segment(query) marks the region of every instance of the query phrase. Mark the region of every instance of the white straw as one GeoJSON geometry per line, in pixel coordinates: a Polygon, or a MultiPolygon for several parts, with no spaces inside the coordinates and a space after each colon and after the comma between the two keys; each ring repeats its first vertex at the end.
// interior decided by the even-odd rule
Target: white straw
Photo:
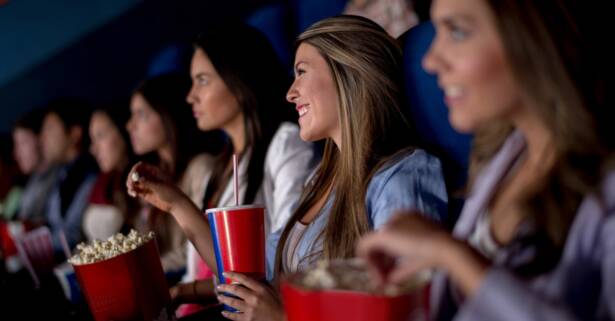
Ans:
{"type": "Polygon", "coordinates": [[[236,206],[239,206],[239,193],[238,188],[239,190],[238,182],[237,155],[233,153],[233,180],[235,203],[236,206]]]}

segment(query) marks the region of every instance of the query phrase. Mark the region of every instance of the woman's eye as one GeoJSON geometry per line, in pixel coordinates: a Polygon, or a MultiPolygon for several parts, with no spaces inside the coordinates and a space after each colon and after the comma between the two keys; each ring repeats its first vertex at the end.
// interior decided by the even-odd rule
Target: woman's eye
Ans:
{"type": "Polygon", "coordinates": [[[209,79],[202,77],[197,79],[198,84],[203,85],[207,85],[209,83],[209,79]]]}
{"type": "Polygon", "coordinates": [[[461,28],[455,26],[451,26],[450,33],[451,38],[455,41],[462,41],[467,39],[469,35],[469,32],[461,28]]]}

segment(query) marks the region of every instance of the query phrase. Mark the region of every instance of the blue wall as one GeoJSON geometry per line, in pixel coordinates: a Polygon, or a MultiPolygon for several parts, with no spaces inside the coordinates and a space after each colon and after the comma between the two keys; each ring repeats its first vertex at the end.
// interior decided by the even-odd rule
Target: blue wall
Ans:
{"type": "Polygon", "coordinates": [[[11,0],[0,7],[0,132],[6,132],[18,117],[26,111],[41,106],[59,96],[81,97],[92,103],[126,103],[131,91],[145,75],[149,61],[156,52],[171,42],[190,43],[195,36],[208,25],[232,19],[240,20],[265,1],[252,0],[214,1],[192,0],[86,0],[11,0]]]}

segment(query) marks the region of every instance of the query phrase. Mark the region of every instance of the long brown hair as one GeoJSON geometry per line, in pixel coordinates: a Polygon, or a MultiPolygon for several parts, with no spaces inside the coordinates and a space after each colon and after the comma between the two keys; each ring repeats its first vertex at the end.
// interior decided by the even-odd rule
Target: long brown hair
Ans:
{"type": "MultiPolygon", "coordinates": [[[[554,165],[543,180],[527,193],[522,205],[523,218],[544,231],[555,248],[561,250],[582,198],[589,193],[597,190],[606,172],[612,168],[615,131],[612,123],[614,114],[611,94],[607,87],[606,65],[611,57],[607,56],[606,41],[599,36],[605,20],[601,19],[598,4],[571,0],[536,1],[530,0],[487,0],[488,4],[495,16],[496,26],[500,34],[513,74],[525,97],[535,108],[535,112],[552,134],[555,151],[554,165]]],[[[473,168],[478,168],[493,156],[503,141],[502,129],[511,124],[499,124],[500,130],[484,129],[475,145],[473,168]]]]}
{"type": "Polygon", "coordinates": [[[416,139],[409,124],[409,111],[403,107],[401,89],[401,50],[396,40],[392,38],[378,25],[367,19],[354,16],[338,16],[317,22],[298,37],[297,44],[306,43],[315,47],[326,61],[332,74],[337,89],[341,135],[341,151],[330,138],[326,142],[323,158],[311,183],[304,192],[299,206],[283,231],[276,253],[276,271],[280,272],[282,252],[292,228],[314,204],[324,197],[331,186],[335,196],[327,224],[319,237],[323,239],[322,253],[311,253],[329,259],[351,257],[356,239],[369,230],[368,218],[365,206],[365,196],[370,179],[379,168],[396,153],[412,146],[416,139]]]}

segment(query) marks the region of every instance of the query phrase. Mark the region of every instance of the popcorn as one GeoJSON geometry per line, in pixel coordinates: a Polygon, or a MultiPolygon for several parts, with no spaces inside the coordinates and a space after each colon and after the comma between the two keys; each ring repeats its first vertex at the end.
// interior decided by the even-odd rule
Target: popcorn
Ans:
{"type": "Polygon", "coordinates": [[[389,284],[378,288],[374,283],[372,277],[363,261],[359,260],[335,260],[333,261],[320,261],[310,269],[300,274],[295,283],[309,290],[344,290],[362,292],[372,294],[390,296],[397,296],[414,288],[421,283],[419,280],[413,280],[407,283],[401,285],[389,284]]]}
{"type": "Polygon", "coordinates": [[[89,245],[82,243],[77,245],[78,254],[69,259],[69,263],[76,265],[89,264],[109,259],[128,252],[134,250],[154,238],[154,233],[150,231],[146,234],[140,233],[133,229],[126,237],[122,233],[118,233],[110,237],[105,241],[95,240],[89,245]]]}

